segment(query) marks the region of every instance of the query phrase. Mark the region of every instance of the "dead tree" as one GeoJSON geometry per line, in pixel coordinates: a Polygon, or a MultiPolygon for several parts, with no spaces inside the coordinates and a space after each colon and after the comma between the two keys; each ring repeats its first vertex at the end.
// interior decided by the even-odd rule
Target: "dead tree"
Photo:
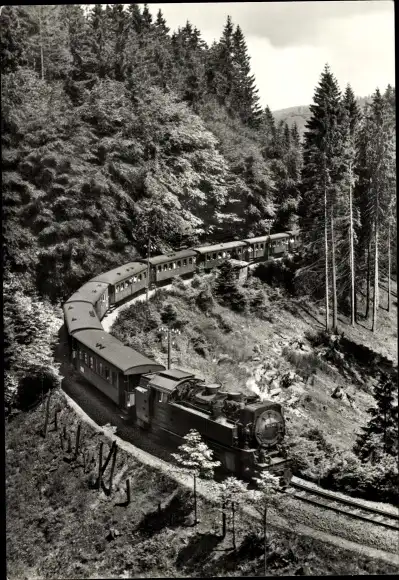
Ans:
{"type": "Polygon", "coordinates": [[[98,489],[101,490],[102,476],[102,464],[103,446],[103,442],[100,442],[99,453],[99,457],[98,476],[98,489]]]}
{"type": "Polygon", "coordinates": [[[115,469],[116,459],[118,448],[115,442],[114,450],[112,458],[111,470],[110,477],[109,488],[109,492],[110,496],[112,492],[113,481],[114,471],[115,469]]]}
{"type": "Polygon", "coordinates": [[[47,437],[48,429],[49,418],[50,408],[50,395],[51,391],[50,390],[47,397],[46,408],[45,417],[44,430],[43,434],[45,439],[47,437]]]}
{"type": "Polygon", "coordinates": [[[81,424],[79,423],[78,425],[76,437],[75,450],[74,454],[75,460],[78,456],[79,452],[79,448],[81,431],[81,424]]]}

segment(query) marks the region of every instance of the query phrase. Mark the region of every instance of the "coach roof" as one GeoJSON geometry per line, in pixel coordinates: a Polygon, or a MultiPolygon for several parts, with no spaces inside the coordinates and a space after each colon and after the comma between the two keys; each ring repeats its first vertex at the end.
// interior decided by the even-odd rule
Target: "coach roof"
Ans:
{"type": "Polygon", "coordinates": [[[90,282],[102,282],[113,285],[129,277],[146,270],[146,265],[141,262],[138,261],[134,262],[127,263],[119,267],[99,275],[91,279],[90,282]]]}
{"type": "Polygon", "coordinates": [[[108,362],[117,368],[125,374],[136,374],[153,373],[164,369],[165,367],[155,362],[131,348],[123,345],[120,341],[111,335],[104,331],[92,330],[83,330],[74,334],[74,338],[91,350],[100,357],[108,362]]]}
{"type": "Polygon", "coordinates": [[[66,303],[78,301],[87,302],[93,305],[95,304],[103,293],[108,287],[108,284],[103,282],[87,282],[68,299],[66,303]]]}
{"type": "MultiPolygon", "coordinates": [[[[196,256],[196,252],[191,249],[186,249],[188,250],[183,250],[175,252],[168,254],[161,255],[153,257],[148,260],[152,265],[156,265],[173,261],[184,258],[192,257],[196,256]]],[[[142,260],[145,261],[147,260],[142,260]]]]}
{"type": "Polygon", "coordinates": [[[102,325],[92,305],[86,302],[80,301],[76,301],[74,302],[69,302],[64,304],[63,308],[66,325],[70,334],[74,333],[79,330],[86,329],[95,329],[102,330],[102,325]]]}
{"type": "Polygon", "coordinates": [[[224,250],[232,249],[238,247],[242,247],[246,245],[243,241],[232,241],[234,242],[229,242],[213,245],[200,247],[196,247],[195,250],[201,254],[203,254],[217,251],[224,250]]]}

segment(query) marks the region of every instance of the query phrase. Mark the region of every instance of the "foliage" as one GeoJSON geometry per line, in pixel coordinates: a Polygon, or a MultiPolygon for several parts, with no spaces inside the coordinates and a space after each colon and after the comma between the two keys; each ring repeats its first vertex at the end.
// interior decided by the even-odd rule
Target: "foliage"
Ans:
{"type": "Polygon", "coordinates": [[[5,348],[5,369],[6,373],[5,390],[6,401],[9,406],[24,409],[34,404],[51,388],[58,386],[61,378],[59,374],[59,364],[55,363],[53,352],[58,340],[58,332],[62,324],[62,319],[60,315],[49,303],[41,301],[35,294],[29,295],[24,293],[19,286],[18,280],[13,274],[8,274],[3,284],[4,298],[5,348]]]}
{"type": "Polygon", "coordinates": [[[238,312],[243,312],[246,310],[247,304],[245,293],[239,288],[234,268],[230,261],[226,261],[220,266],[218,275],[215,281],[214,290],[215,296],[219,302],[223,305],[231,307],[234,310],[238,312]]]}
{"type": "Polygon", "coordinates": [[[179,448],[179,453],[172,455],[182,469],[194,476],[209,478],[213,477],[213,472],[216,467],[220,465],[220,462],[212,460],[213,453],[206,444],[202,440],[201,436],[195,429],[191,429],[183,439],[185,441],[179,448]]]}
{"type": "Polygon", "coordinates": [[[390,455],[396,458],[398,453],[398,441],[399,437],[398,428],[397,382],[393,376],[382,373],[379,381],[374,390],[374,398],[376,403],[376,407],[369,408],[368,412],[371,417],[367,425],[362,428],[362,433],[359,435],[354,448],[355,453],[359,456],[362,461],[374,464],[378,462],[384,454],[390,455]]]}

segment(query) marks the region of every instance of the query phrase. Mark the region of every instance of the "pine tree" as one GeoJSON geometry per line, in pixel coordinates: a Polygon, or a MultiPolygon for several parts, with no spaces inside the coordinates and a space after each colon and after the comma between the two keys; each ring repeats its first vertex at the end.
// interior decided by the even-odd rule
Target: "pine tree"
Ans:
{"type": "Polygon", "coordinates": [[[250,59],[245,39],[241,29],[238,25],[232,36],[232,62],[234,69],[234,78],[232,87],[231,106],[232,110],[236,113],[244,124],[254,127],[259,126],[261,118],[261,109],[259,105],[259,101],[258,90],[255,85],[255,78],[251,74],[250,63],[250,59]]]}
{"type": "Polygon", "coordinates": [[[326,328],[329,327],[328,314],[330,261],[332,274],[333,326],[335,330],[337,323],[336,263],[336,238],[335,223],[341,201],[339,195],[342,179],[342,159],[343,153],[342,122],[343,114],[340,91],[336,80],[326,64],[314,96],[314,103],[310,106],[311,116],[306,125],[302,174],[300,217],[300,227],[303,233],[304,254],[307,265],[302,272],[305,276],[304,281],[312,293],[321,287],[321,265],[324,265],[326,312],[326,328]],[[328,248],[331,243],[332,260],[330,260],[328,248]]]}
{"type": "Polygon", "coordinates": [[[382,372],[379,382],[375,388],[374,395],[376,406],[369,409],[368,412],[371,417],[366,427],[364,427],[356,442],[354,449],[357,455],[364,461],[373,461],[374,450],[380,441],[384,453],[397,457],[398,447],[398,414],[397,391],[397,385],[394,378],[382,372]]]}
{"type": "Polygon", "coordinates": [[[353,200],[353,189],[355,184],[354,175],[354,168],[356,160],[356,140],[361,116],[355,97],[350,85],[347,85],[343,100],[344,113],[343,130],[345,139],[344,160],[347,179],[348,198],[347,211],[348,218],[349,252],[350,284],[351,320],[352,327],[354,326],[356,319],[355,260],[355,222],[357,222],[353,200]]]}

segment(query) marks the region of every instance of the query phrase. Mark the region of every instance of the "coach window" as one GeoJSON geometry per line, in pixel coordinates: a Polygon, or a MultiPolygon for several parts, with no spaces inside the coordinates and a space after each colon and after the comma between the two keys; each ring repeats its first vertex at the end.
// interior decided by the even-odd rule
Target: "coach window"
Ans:
{"type": "Polygon", "coordinates": [[[178,261],[177,264],[177,268],[180,268],[181,266],[181,261],[178,261]]]}
{"type": "Polygon", "coordinates": [[[147,275],[147,274],[145,271],[143,274],[143,278],[145,279],[147,275]]]}
{"type": "Polygon", "coordinates": [[[142,276],[140,273],[138,276],[138,280],[141,281],[142,280],[142,276]]]}
{"type": "Polygon", "coordinates": [[[172,263],[170,263],[168,264],[169,270],[172,270],[172,266],[173,268],[172,263]]]}
{"type": "Polygon", "coordinates": [[[193,259],[191,258],[189,258],[189,264],[192,264],[193,263],[193,259]]]}
{"type": "Polygon", "coordinates": [[[89,365],[90,369],[93,369],[93,357],[91,356],[89,356],[89,365]]]}
{"type": "Polygon", "coordinates": [[[176,269],[176,262],[173,262],[173,269],[176,269]]]}
{"type": "Polygon", "coordinates": [[[125,284],[125,289],[129,287],[129,281],[126,281],[125,284]]]}
{"type": "Polygon", "coordinates": [[[102,375],[103,373],[103,365],[100,361],[98,364],[98,374],[102,375]]]}
{"type": "Polygon", "coordinates": [[[79,356],[78,354],[79,358],[79,359],[83,360],[84,353],[83,352],[80,348],[79,351],[79,356]]]}
{"type": "Polygon", "coordinates": [[[104,367],[104,375],[106,380],[109,381],[110,379],[110,371],[108,367],[104,367]]]}
{"type": "Polygon", "coordinates": [[[162,270],[162,266],[158,266],[158,272],[161,272],[162,270]]]}
{"type": "Polygon", "coordinates": [[[215,253],[212,254],[212,259],[215,260],[217,256],[217,254],[215,253]]]}
{"type": "Polygon", "coordinates": [[[111,374],[111,378],[112,384],[113,386],[117,386],[117,376],[116,372],[112,371],[111,374]]]}
{"type": "Polygon", "coordinates": [[[240,254],[241,254],[241,248],[237,248],[237,253],[240,254]]]}
{"type": "Polygon", "coordinates": [[[87,366],[88,363],[88,356],[86,352],[84,352],[84,361],[87,366]]]}
{"type": "Polygon", "coordinates": [[[183,261],[183,267],[187,266],[187,261],[185,258],[183,261]]]}
{"type": "Polygon", "coordinates": [[[196,257],[191,258],[193,259],[190,258],[190,265],[192,263],[196,263],[196,257]]]}

